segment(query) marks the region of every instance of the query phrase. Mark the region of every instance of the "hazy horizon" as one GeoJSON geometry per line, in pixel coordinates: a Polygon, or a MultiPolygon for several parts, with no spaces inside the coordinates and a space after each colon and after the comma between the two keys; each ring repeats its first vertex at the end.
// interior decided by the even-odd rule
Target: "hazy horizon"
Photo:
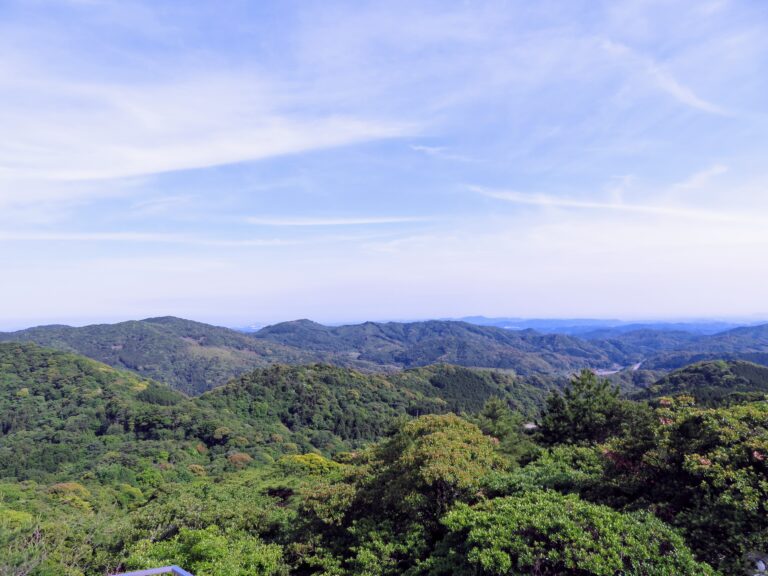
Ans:
{"type": "Polygon", "coordinates": [[[347,322],[371,319],[485,316],[623,318],[765,318],[768,239],[768,4],[759,1],[657,2],[376,2],[221,3],[11,0],[0,5],[0,123],[9,137],[0,142],[0,325],[101,321],[171,315],[230,324],[297,318],[347,322]]]}
{"type": "Polygon", "coordinates": [[[768,314],[737,317],[641,317],[637,318],[579,317],[528,317],[508,315],[490,316],[473,314],[469,315],[441,317],[407,317],[348,319],[323,319],[300,317],[286,317],[268,321],[264,320],[220,319],[213,317],[184,317],[166,314],[157,316],[139,317],[112,317],[85,319],[63,319],[47,321],[26,321],[0,323],[0,332],[9,332],[42,326],[59,325],[78,327],[101,324],[114,324],[122,322],[147,320],[152,318],[173,317],[239,330],[253,328],[260,328],[285,322],[307,320],[330,326],[355,325],[367,322],[384,323],[390,322],[399,323],[406,323],[432,321],[465,321],[479,319],[502,321],[506,320],[523,322],[555,322],[570,326],[579,326],[597,322],[602,327],[612,323],[618,326],[636,324],[726,324],[741,326],[768,324],[768,314]]]}

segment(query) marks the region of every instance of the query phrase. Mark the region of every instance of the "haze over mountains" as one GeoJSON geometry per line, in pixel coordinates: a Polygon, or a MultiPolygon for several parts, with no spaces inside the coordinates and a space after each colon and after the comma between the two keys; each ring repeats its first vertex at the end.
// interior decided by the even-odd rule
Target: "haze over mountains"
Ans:
{"type": "Polygon", "coordinates": [[[511,370],[522,376],[563,376],[583,368],[590,368],[604,372],[647,370],[666,372],[694,362],[714,359],[745,360],[768,365],[768,325],[741,327],[710,335],[701,332],[712,330],[714,323],[696,332],[695,328],[679,329],[688,325],[673,325],[596,327],[579,335],[540,332],[532,329],[515,330],[460,321],[374,322],[341,326],[327,326],[307,320],[280,323],[249,333],[173,317],[160,317],[136,321],[76,327],[53,325],[0,334],[0,341],[28,342],[89,357],[117,368],[130,370],[189,394],[199,394],[253,369],[278,364],[296,365],[321,362],[371,372],[388,372],[440,363],[472,367],[511,370]]]}
{"type": "Polygon", "coordinates": [[[747,325],[756,324],[760,322],[741,322],[705,319],[682,321],[625,321],[617,319],[603,319],[581,318],[566,319],[552,318],[529,318],[470,316],[457,319],[478,325],[493,326],[516,330],[532,329],[545,333],[557,333],[575,335],[586,337],[597,337],[601,334],[612,334],[640,330],[684,331],[696,334],[712,334],[747,325]]]}

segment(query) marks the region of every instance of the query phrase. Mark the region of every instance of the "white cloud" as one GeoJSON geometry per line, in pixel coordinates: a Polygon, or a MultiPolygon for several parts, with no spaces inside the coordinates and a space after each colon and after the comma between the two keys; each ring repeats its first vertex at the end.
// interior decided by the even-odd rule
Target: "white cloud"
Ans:
{"type": "MultiPolygon", "coordinates": [[[[420,133],[419,126],[410,121],[373,112],[316,105],[319,96],[304,83],[296,83],[264,66],[232,67],[202,57],[199,66],[185,65],[186,54],[162,55],[149,66],[139,63],[117,75],[92,74],[89,55],[77,52],[88,48],[87,42],[62,27],[47,23],[40,26],[54,38],[70,41],[81,65],[71,74],[64,73],[57,58],[22,27],[0,26],[0,50],[5,54],[0,65],[0,124],[6,137],[0,140],[0,223],[35,224],[42,212],[51,213],[45,220],[57,220],[66,210],[98,198],[137,195],[151,175],[265,159],[420,133]]],[[[157,214],[170,207],[170,199],[134,204],[134,212],[157,214]]],[[[117,23],[123,6],[109,3],[117,23]]],[[[181,195],[171,195],[181,202],[181,195]]]]}
{"type": "Polygon", "coordinates": [[[697,95],[688,87],[684,85],[679,81],[667,70],[655,63],[647,61],[646,66],[647,73],[656,83],[659,88],[669,94],[679,102],[692,108],[705,112],[722,115],[729,115],[728,111],[717,105],[707,101],[697,95]]]}
{"type": "Polygon", "coordinates": [[[189,195],[172,195],[146,199],[135,203],[131,207],[132,215],[142,215],[140,216],[161,214],[180,207],[190,203],[196,197],[189,195]]]}
{"type": "MultiPolygon", "coordinates": [[[[177,245],[183,247],[242,248],[258,248],[303,247],[333,244],[354,244],[379,240],[392,237],[392,234],[327,234],[302,237],[246,238],[198,235],[175,233],[160,233],[129,231],[125,232],[76,232],[54,231],[0,231],[0,243],[85,243],[102,244],[109,243],[163,245],[177,245]]],[[[330,226],[334,224],[318,224],[322,226],[330,226]]],[[[297,224],[302,226],[307,224],[297,224]]]]}

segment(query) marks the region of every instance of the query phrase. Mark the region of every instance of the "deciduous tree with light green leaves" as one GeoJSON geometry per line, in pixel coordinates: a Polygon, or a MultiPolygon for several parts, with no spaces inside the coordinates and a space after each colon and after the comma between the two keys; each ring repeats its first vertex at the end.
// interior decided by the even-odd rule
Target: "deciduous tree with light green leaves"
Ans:
{"type": "Polygon", "coordinates": [[[550,491],[534,491],[517,496],[494,499],[472,506],[460,504],[442,520],[450,532],[428,564],[430,576],[488,576],[517,575],[558,576],[563,575],[596,576],[701,576],[716,574],[708,565],[697,562],[679,534],[648,513],[622,514],[607,507],[584,502],[574,495],[563,495],[550,491]]]}
{"type": "Polygon", "coordinates": [[[128,568],[148,568],[166,565],[179,565],[200,576],[287,576],[288,568],[283,559],[281,546],[274,544],[266,544],[258,538],[242,533],[224,533],[215,525],[202,530],[196,530],[184,528],[173,539],[157,542],[143,540],[137,544],[126,562],[128,568]]]}

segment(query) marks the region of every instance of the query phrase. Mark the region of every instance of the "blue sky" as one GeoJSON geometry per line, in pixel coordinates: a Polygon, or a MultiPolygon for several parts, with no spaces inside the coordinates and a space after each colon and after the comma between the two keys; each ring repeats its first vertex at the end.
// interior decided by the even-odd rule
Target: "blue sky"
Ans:
{"type": "Polygon", "coordinates": [[[768,316],[768,4],[762,0],[425,2],[248,1],[6,0],[0,2],[0,129],[0,329],[46,322],[86,323],[169,314],[234,325],[308,317],[325,322],[484,315],[652,318],[768,316]]]}

